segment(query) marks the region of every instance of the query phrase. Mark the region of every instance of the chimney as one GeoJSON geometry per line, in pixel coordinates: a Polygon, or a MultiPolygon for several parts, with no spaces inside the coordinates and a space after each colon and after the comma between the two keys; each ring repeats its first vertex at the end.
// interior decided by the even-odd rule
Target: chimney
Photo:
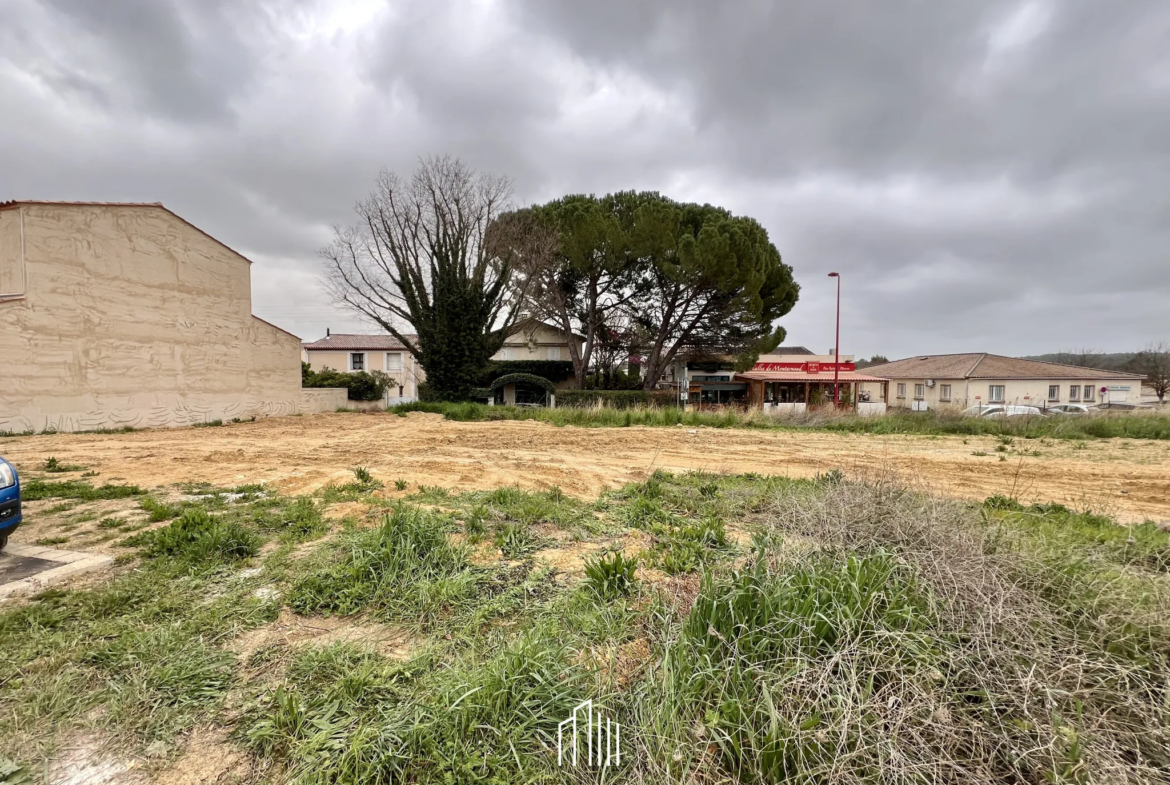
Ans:
{"type": "Polygon", "coordinates": [[[326,338],[330,337],[330,328],[327,327],[326,334],[326,338]]]}

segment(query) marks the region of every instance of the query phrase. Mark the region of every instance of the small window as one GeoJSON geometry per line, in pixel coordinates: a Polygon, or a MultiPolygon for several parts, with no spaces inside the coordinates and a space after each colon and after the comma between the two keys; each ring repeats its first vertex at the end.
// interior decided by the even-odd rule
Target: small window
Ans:
{"type": "Polygon", "coordinates": [[[403,354],[399,352],[393,352],[385,354],[385,370],[388,372],[401,372],[403,369],[403,354]]]}
{"type": "Polygon", "coordinates": [[[940,385],[940,400],[945,401],[950,401],[952,394],[952,386],[949,384],[940,385]]]}
{"type": "Polygon", "coordinates": [[[989,385],[989,401],[993,403],[1005,403],[1005,385],[989,385]]]}
{"type": "Polygon", "coordinates": [[[1077,402],[1080,401],[1081,395],[1081,389],[1080,385],[1070,385],[1069,400],[1073,402],[1077,402]]]}
{"type": "Polygon", "coordinates": [[[1048,400],[1051,402],[1059,402],[1060,398],[1060,385],[1050,385],[1048,389],[1048,400]]]}
{"type": "Polygon", "coordinates": [[[915,384],[915,399],[920,400],[924,399],[925,388],[924,384],[915,384]]]}
{"type": "Polygon", "coordinates": [[[359,352],[350,353],[350,371],[362,371],[366,370],[365,357],[365,353],[359,352]]]}
{"type": "Polygon", "coordinates": [[[906,383],[897,383],[897,398],[906,398],[906,383]]]}
{"type": "Polygon", "coordinates": [[[1094,401],[1095,397],[1095,387],[1091,385],[1084,385],[1083,390],[1083,402],[1090,402],[1094,401]]]}
{"type": "Polygon", "coordinates": [[[515,360],[515,350],[512,348],[503,348],[500,353],[500,361],[511,361],[515,360]]]}
{"type": "Polygon", "coordinates": [[[550,361],[562,361],[562,351],[561,347],[546,347],[546,359],[550,361]]]}

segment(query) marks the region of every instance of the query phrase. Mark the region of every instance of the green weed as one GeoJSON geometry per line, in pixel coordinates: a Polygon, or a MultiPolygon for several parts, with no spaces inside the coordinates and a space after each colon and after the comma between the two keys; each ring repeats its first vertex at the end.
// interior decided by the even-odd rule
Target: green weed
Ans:
{"type": "Polygon", "coordinates": [[[106,485],[95,487],[88,483],[78,480],[70,480],[55,482],[34,479],[22,484],[22,498],[27,501],[33,501],[52,498],[73,499],[83,501],[92,501],[102,499],[121,499],[144,494],[143,489],[133,485],[126,486],[106,485]]]}
{"type": "Polygon", "coordinates": [[[352,533],[343,539],[341,560],[296,579],[288,598],[289,606],[300,613],[325,612],[347,615],[371,606],[393,614],[406,615],[419,611],[436,614],[474,588],[473,576],[467,570],[465,551],[452,545],[447,539],[443,518],[409,506],[401,505],[385,518],[380,528],[352,533]]]}
{"type": "Polygon", "coordinates": [[[615,552],[608,556],[602,556],[594,560],[588,560],[585,564],[585,572],[589,587],[602,599],[611,599],[621,596],[629,596],[637,586],[636,572],[638,557],[626,558],[619,552],[615,552]]]}
{"type": "Polygon", "coordinates": [[[168,526],[135,535],[124,544],[142,547],[142,555],[147,558],[169,558],[191,567],[208,567],[227,561],[235,561],[254,556],[259,551],[260,541],[256,535],[235,521],[227,521],[210,515],[202,509],[189,509],[168,526]]]}

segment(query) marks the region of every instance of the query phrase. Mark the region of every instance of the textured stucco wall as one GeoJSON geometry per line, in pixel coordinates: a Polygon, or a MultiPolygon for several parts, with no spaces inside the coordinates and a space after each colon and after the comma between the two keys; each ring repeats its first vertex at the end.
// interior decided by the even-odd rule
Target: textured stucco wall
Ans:
{"type": "Polygon", "coordinates": [[[301,395],[299,339],[251,316],[249,262],[160,207],[142,206],[28,204],[0,211],[0,270],[10,267],[13,249],[23,246],[24,298],[0,302],[0,431],[83,430],[124,426],[145,427],[336,409],[336,404],[301,395]]]}
{"type": "MultiPolygon", "coordinates": [[[[1011,405],[1026,405],[1042,407],[1053,404],[1070,402],[1070,386],[1075,384],[1083,388],[1087,386],[1094,390],[1092,398],[1087,401],[1082,393],[1075,402],[1095,404],[1104,402],[1137,403],[1141,384],[1136,380],[1123,380],[1090,377],[1080,380],[1059,379],[1042,380],[936,379],[933,387],[924,387],[924,400],[928,408],[964,408],[978,404],[987,405],[990,401],[990,385],[1005,386],[1003,403],[1011,405]],[[1048,399],[1049,385],[1060,386],[1059,399],[1048,399]],[[1120,390],[1104,395],[1099,391],[1103,387],[1130,387],[1128,391],[1120,390]],[[941,400],[943,385],[951,385],[951,401],[941,400]]],[[[889,386],[889,405],[894,408],[911,408],[915,397],[915,384],[924,384],[925,379],[891,379],[889,386]],[[899,398],[897,392],[899,382],[906,385],[905,398],[899,398]]]]}

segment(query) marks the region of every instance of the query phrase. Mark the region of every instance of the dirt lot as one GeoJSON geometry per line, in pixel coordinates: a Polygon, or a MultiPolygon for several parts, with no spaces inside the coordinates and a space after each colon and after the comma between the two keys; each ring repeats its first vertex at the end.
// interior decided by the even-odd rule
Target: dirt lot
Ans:
{"type": "Polygon", "coordinates": [[[147,488],[187,481],[204,481],[223,486],[264,481],[290,493],[305,493],[333,481],[349,481],[353,467],[364,466],[389,486],[394,480],[464,489],[517,485],[536,488],[558,486],[579,497],[594,497],[605,488],[644,478],[655,469],[748,472],[805,477],[837,467],[849,473],[897,472],[907,483],[955,496],[979,499],[996,493],[1013,494],[1026,501],[1053,501],[1113,514],[1123,521],[1170,519],[1170,443],[1127,439],[1080,442],[1018,439],[1008,446],[991,437],[929,437],[698,428],[562,428],[535,422],[450,423],[437,415],[336,414],[271,419],[209,428],[164,429],[118,434],[61,434],[0,439],[0,452],[22,469],[37,469],[48,456],[98,472],[91,481],[135,483],[147,488]]]}

